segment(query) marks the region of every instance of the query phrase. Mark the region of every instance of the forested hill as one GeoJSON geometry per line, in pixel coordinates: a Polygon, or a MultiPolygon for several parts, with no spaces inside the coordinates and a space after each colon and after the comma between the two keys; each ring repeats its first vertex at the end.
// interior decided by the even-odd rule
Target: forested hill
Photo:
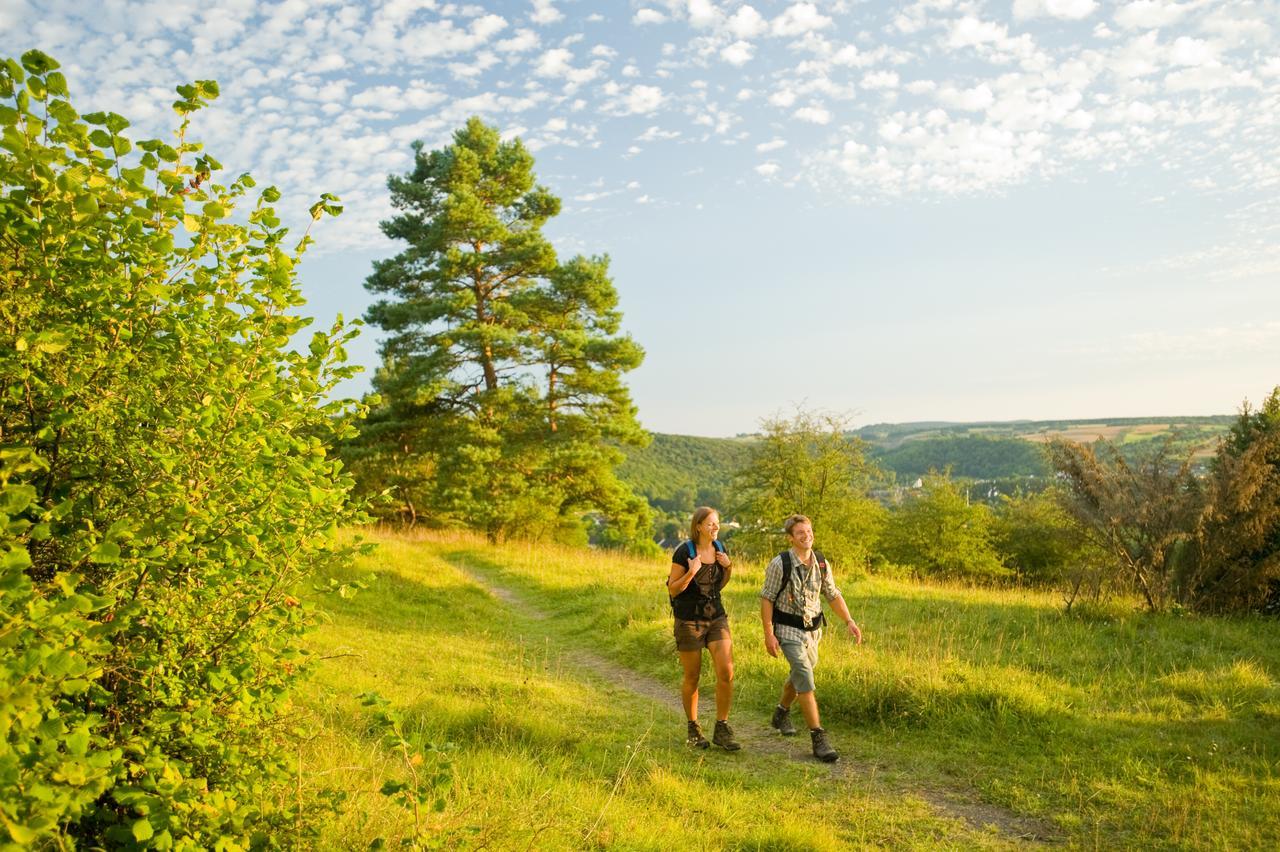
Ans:
{"type": "Polygon", "coordinates": [[[885,449],[873,445],[870,457],[882,467],[903,477],[923,476],[933,470],[941,471],[950,468],[953,476],[978,479],[990,479],[1047,475],[1049,471],[1042,445],[1018,438],[971,435],[949,435],[944,437],[924,438],[907,441],[892,449],[885,449]]]}
{"type": "Polygon", "coordinates": [[[733,474],[745,465],[749,456],[752,439],[732,438],[711,438],[654,433],[652,443],[644,449],[627,448],[625,460],[618,470],[619,477],[654,506],[667,511],[683,512],[696,505],[723,505],[733,474]]]}
{"type": "MultiPolygon", "coordinates": [[[[850,434],[866,442],[869,457],[901,479],[918,477],[930,471],[950,468],[956,477],[985,480],[1044,476],[1049,472],[1041,450],[1043,443],[1057,436],[1088,444],[1100,438],[1118,445],[1126,455],[1137,454],[1161,440],[1173,439],[1175,451],[1196,450],[1203,458],[1212,452],[1216,440],[1237,417],[1230,415],[1187,417],[1166,417],[965,423],[931,422],[869,425],[850,434]]],[[[679,513],[701,504],[725,505],[734,472],[746,464],[754,438],[709,438],[656,433],[649,448],[627,450],[627,458],[619,470],[620,478],[658,509],[679,513]]]]}

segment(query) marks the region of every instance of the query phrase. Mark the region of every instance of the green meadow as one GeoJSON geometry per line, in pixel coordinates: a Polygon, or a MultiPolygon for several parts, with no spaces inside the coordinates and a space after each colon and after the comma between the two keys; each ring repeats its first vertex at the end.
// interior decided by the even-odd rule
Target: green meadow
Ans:
{"type": "MultiPolygon", "coordinates": [[[[379,839],[393,846],[419,829],[442,848],[784,849],[1017,847],[1039,843],[1087,848],[1267,849],[1280,843],[1280,621],[1262,618],[1217,619],[1141,613],[1126,605],[1064,614],[1060,598],[1033,591],[980,589],[836,575],[867,640],[861,647],[831,628],[823,642],[817,689],[825,723],[843,759],[832,769],[807,757],[808,738],[768,738],[765,729],[785,668],[764,653],[756,603],[763,566],[738,563],[726,594],[735,630],[736,696],[733,719],[747,743],[742,753],[688,751],[676,702],[678,671],[662,584],[666,565],[599,552],[525,544],[491,545],[467,534],[376,534],[377,550],[334,579],[367,583],[356,596],[326,603],[326,619],[310,640],[316,672],[297,699],[311,735],[300,752],[306,796],[337,790],[346,797],[340,817],[321,825],[320,847],[365,848],[379,839]],[[376,716],[359,696],[375,691],[403,714],[414,763],[388,746],[376,716]],[[385,782],[412,776],[439,775],[431,802],[416,814],[379,792],[385,782]]],[[[702,718],[709,721],[713,677],[705,670],[702,718]]]]}

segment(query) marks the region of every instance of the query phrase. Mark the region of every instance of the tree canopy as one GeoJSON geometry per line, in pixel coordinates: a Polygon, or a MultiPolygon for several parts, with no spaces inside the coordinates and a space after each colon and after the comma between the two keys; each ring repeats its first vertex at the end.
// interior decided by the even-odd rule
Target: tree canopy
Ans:
{"type": "Polygon", "coordinates": [[[376,263],[365,287],[383,297],[368,310],[368,319],[387,333],[382,349],[384,362],[373,383],[381,398],[371,416],[368,437],[352,450],[356,465],[394,471],[394,496],[402,513],[440,523],[476,527],[495,539],[515,535],[576,539],[584,534],[584,514],[603,519],[613,539],[642,542],[648,535],[648,507],[617,481],[613,471],[622,458],[619,446],[646,443],[622,375],[639,365],[644,352],[621,328],[621,315],[606,256],[560,259],[541,229],[560,209],[560,200],[535,180],[533,157],[518,139],[503,141],[498,130],[473,117],[455,133],[452,144],[431,152],[416,143],[414,169],[387,182],[397,215],[382,224],[386,236],[408,244],[398,255],[376,263]]]}

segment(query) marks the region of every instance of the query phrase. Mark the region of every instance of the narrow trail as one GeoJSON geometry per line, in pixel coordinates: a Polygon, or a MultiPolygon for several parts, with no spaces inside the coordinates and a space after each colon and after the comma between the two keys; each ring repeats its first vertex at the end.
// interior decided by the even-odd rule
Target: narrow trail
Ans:
{"type": "MultiPolygon", "coordinates": [[[[942,786],[894,785],[894,792],[918,796],[942,816],[961,821],[979,832],[994,830],[1002,840],[1022,846],[1062,843],[1061,833],[1050,824],[981,800],[974,791],[942,786]]],[[[735,717],[733,727],[744,749],[738,755],[751,761],[760,756],[802,762],[829,773],[835,781],[853,783],[869,778],[883,778],[879,764],[850,759],[846,753],[835,764],[823,764],[811,756],[809,739],[803,732],[793,737],[782,737],[764,723],[735,717]]],[[[571,666],[619,690],[661,705],[671,712],[674,726],[684,717],[678,694],[672,687],[580,647],[561,645],[561,658],[571,666]]],[[[499,584],[486,572],[472,565],[454,561],[454,565],[474,582],[523,617],[532,621],[548,621],[548,616],[512,590],[499,584]]],[[[713,701],[705,694],[700,704],[700,715],[712,715],[713,701]]]]}

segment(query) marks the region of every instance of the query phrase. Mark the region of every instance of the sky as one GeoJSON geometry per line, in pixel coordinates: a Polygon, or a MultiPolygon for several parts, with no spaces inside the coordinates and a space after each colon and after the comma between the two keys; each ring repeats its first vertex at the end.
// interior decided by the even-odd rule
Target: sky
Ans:
{"type": "MultiPolygon", "coordinates": [[[[0,34],[8,56],[36,47],[60,60],[79,111],[112,110],[130,118],[135,139],[171,133],[173,87],[195,79],[217,79],[223,95],[195,118],[192,132],[233,176],[245,171],[285,193],[277,208],[300,233],[310,204],[324,191],[340,195],[346,211],[312,230],[317,240],[298,272],[316,326],[361,316],[372,300],[362,285],[374,261],[402,250],[378,229],[391,212],[385,178],[410,170],[414,140],[439,149],[472,114],[522,140],[534,154],[539,181],[564,200],[562,213],[545,229],[561,256],[608,254],[626,330],[648,353],[628,380],[643,426],[659,432],[717,436],[754,432],[762,420],[808,410],[845,415],[851,423],[1229,414],[1280,384],[1280,0],[1053,0],[892,2],[729,0],[528,0],[474,3],[380,0],[0,0],[0,34]]],[[[348,351],[370,370],[341,389],[358,397],[379,360],[377,328],[368,328],[348,351]]]]}

